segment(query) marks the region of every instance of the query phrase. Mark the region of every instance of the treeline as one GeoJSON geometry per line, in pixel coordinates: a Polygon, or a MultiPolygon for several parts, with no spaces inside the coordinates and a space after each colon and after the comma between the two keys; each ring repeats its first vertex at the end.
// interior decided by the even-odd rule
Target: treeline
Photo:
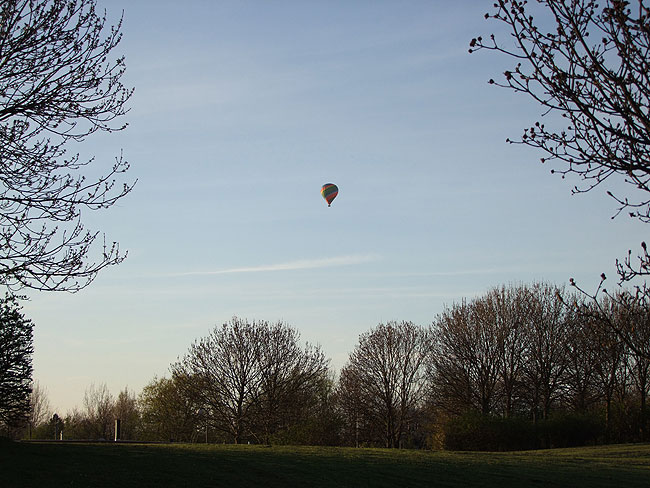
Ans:
{"type": "Polygon", "coordinates": [[[650,384],[650,314],[643,298],[624,292],[594,302],[547,284],[496,287],[483,296],[447,307],[427,328],[406,321],[381,324],[362,335],[337,378],[319,345],[301,344],[298,331],[284,322],[249,321],[235,318],[194,342],[185,355],[170,366],[170,378],[154,378],[137,397],[126,389],[114,399],[105,387],[90,387],[84,400],[84,408],[34,426],[32,435],[51,438],[62,430],[64,438],[113,438],[114,419],[121,419],[121,438],[125,440],[366,446],[497,450],[522,449],[650,440],[647,401],[650,384]]]}
{"type": "Polygon", "coordinates": [[[625,292],[612,296],[605,295],[601,302],[587,301],[550,285],[538,284],[531,286],[505,287],[496,289],[473,301],[457,305],[439,315],[431,330],[432,355],[427,370],[431,384],[430,403],[442,426],[445,446],[453,448],[518,449],[648,440],[648,422],[646,400],[650,384],[650,317],[648,305],[642,296],[625,292]]]}

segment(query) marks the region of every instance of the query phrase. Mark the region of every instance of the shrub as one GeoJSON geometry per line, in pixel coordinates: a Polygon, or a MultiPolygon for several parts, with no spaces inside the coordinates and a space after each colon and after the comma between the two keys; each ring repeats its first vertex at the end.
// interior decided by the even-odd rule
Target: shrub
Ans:
{"type": "Polygon", "coordinates": [[[505,418],[481,415],[475,412],[470,412],[449,421],[444,428],[444,448],[451,450],[504,451],[532,449],[536,447],[535,426],[527,420],[519,418],[505,418]]]}
{"type": "Polygon", "coordinates": [[[596,444],[600,438],[604,435],[605,429],[604,421],[597,414],[593,413],[562,412],[550,416],[550,417],[541,421],[538,425],[538,436],[540,440],[540,446],[548,448],[573,447],[596,444]]]}

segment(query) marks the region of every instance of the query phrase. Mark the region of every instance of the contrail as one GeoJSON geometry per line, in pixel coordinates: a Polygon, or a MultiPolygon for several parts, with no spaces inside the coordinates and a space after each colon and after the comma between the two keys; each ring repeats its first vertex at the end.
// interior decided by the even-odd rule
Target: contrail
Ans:
{"type": "Polygon", "coordinates": [[[379,255],[351,255],[326,258],[299,260],[289,262],[255,266],[231,268],[209,271],[194,271],[171,274],[174,276],[188,276],[211,275],[266,272],[296,270],[323,268],[354,265],[379,260],[379,255]]]}

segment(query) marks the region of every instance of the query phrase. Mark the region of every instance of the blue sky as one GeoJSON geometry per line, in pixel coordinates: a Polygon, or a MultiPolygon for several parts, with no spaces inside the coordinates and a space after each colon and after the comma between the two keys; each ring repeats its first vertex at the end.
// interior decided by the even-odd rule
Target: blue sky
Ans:
{"type": "Polygon", "coordinates": [[[139,180],[133,192],[111,210],[83,215],[88,228],[100,230],[130,253],[124,264],[104,271],[90,287],[77,294],[32,293],[24,311],[35,323],[34,377],[47,388],[52,406],[62,413],[82,404],[84,391],[92,383],[106,383],[114,395],[126,386],[135,393],[156,376],[167,376],[169,365],[185,353],[192,342],[235,315],[253,320],[282,320],[299,329],[303,340],[320,344],[338,371],[364,331],[389,320],[408,320],[428,326],[445,305],[483,293],[496,285],[542,280],[565,285],[572,276],[588,288],[596,287],[601,271],[614,277],[614,261],[644,240],[644,226],[623,216],[611,221],[616,207],[603,188],[580,197],[569,194],[574,181],[553,176],[534,150],[504,143],[540,117],[541,109],[523,97],[486,84],[511,64],[509,60],[489,52],[467,54],[470,38],[494,32],[506,38],[499,25],[482,18],[493,2],[393,1],[324,2],[132,1],[101,1],[112,20],[124,9],[124,38],[118,50],[126,56],[126,82],[136,88],[124,133],[94,136],[74,150],[97,158],[97,171],[108,167],[121,148],[133,167],[128,178],[139,180]],[[329,209],[319,193],[325,182],[336,182],[341,192],[329,209]]]}

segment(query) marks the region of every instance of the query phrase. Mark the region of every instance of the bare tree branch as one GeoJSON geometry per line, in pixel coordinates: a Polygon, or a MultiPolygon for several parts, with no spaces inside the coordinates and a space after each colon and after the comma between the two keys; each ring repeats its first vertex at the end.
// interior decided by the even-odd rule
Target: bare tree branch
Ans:
{"type": "Polygon", "coordinates": [[[125,70],[124,57],[111,60],[110,56],[121,40],[121,18],[116,26],[107,27],[105,14],[101,17],[96,10],[96,0],[10,0],[2,3],[0,17],[0,283],[14,290],[26,287],[42,290],[61,290],[76,291],[88,285],[102,268],[120,263],[125,257],[116,243],[100,245],[99,258],[91,260],[100,233],[86,230],[81,221],[81,210],[96,210],[109,208],[131,191],[133,184],[117,183],[130,166],[120,155],[107,173],[91,182],[83,172],[95,159],[82,160],[79,155],[68,151],[72,144],[81,142],[97,131],[110,132],[122,130],[127,126],[115,122],[127,113],[126,105],[133,92],[120,83],[125,70]]]}

